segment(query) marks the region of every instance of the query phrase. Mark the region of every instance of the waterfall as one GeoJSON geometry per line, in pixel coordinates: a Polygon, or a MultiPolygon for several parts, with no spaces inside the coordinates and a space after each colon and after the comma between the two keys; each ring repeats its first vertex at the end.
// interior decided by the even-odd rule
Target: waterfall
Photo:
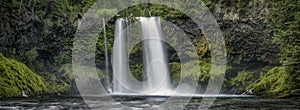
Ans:
{"type": "Polygon", "coordinates": [[[116,21],[115,32],[115,36],[114,34],[115,41],[114,43],[118,45],[114,45],[113,50],[113,60],[112,58],[113,66],[113,92],[116,93],[126,93],[126,90],[123,85],[128,85],[127,77],[128,73],[128,71],[127,66],[128,66],[126,53],[125,42],[125,36],[123,33],[124,23],[125,19],[121,18],[116,21]]]}
{"type": "Polygon", "coordinates": [[[138,19],[141,24],[142,30],[143,43],[144,55],[144,60],[145,74],[147,78],[146,88],[153,94],[166,94],[163,92],[168,92],[171,88],[170,74],[169,72],[167,59],[164,45],[162,41],[162,35],[159,17],[150,17],[152,18],[139,17],[138,19]]]}
{"type": "MultiPolygon", "coordinates": [[[[143,53],[144,70],[143,75],[146,80],[143,84],[140,90],[145,91],[144,93],[155,94],[159,95],[166,94],[171,91],[171,81],[170,76],[167,59],[164,45],[162,41],[162,37],[161,26],[159,17],[137,17],[142,29],[142,34],[141,38],[143,39],[143,53]]],[[[133,83],[129,80],[128,60],[128,56],[126,54],[126,36],[129,36],[128,32],[123,32],[125,27],[125,26],[130,27],[130,20],[126,18],[126,19],[121,18],[116,21],[115,32],[115,37],[114,35],[115,40],[113,50],[113,60],[112,58],[113,66],[113,93],[124,94],[129,94],[133,93],[130,89],[140,87],[140,85],[133,83]]],[[[125,30],[130,32],[130,29],[125,30]]]]}
{"type": "Polygon", "coordinates": [[[105,67],[106,71],[105,80],[105,87],[106,87],[108,92],[111,93],[112,92],[110,83],[109,70],[108,57],[107,42],[106,28],[105,23],[105,19],[103,19],[103,27],[104,37],[104,41],[105,55],[105,67]]]}

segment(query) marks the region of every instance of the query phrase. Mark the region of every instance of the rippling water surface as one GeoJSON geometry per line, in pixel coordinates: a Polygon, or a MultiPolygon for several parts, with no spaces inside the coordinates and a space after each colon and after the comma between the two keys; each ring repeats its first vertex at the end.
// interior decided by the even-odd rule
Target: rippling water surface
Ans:
{"type": "MultiPolygon", "coordinates": [[[[18,98],[2,100],[0,102],[0,109],[14,109],[16,110],[23,109],[71,109],[75,110],[80,109],[88,109],[92,108],[97,109],[122,109],[122,105],[126,105],[132,109],[139,109],[155,107],[159,108],[161,103],[168,98],[166,97],[133,97],[129,96],[129,97],[120,96],[113,98],[118,102],[112,103],[107,103],[105,98],[98,97],[97,99],[93,100],[88,100],[90,105],[89,107],[82,98],[78,97],[63,97],[41,98],[18,98]]],[[[249,109],[268,109],[272,110],[277,109],[300,109],[300,99],[268,99],[253,97],[252,98],[246,97],[233,98],[227,97],[222,98],[217,98],[214,103],[210,108],[214,110],[235,109],[242,109],[240,110],[249,109]]],[[[197,109],[200,105],[202,98],[193,98],[185,108],[186,110],[190,110],[197,109]]],[[[181,104],[181,98],[176,98],[169,104],[168,109],[177,109],[172,107],[173,104],[181,104]]]]}

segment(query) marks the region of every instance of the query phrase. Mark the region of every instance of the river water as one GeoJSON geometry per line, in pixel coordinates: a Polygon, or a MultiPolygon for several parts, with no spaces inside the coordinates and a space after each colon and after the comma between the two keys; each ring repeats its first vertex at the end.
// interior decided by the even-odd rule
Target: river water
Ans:
{"type": "MultiPolygon", "coordinates": [[[[50,97],[46,98],[17,98],[1,100],[0,103],[0,109],[9,109],[16,110],[29,109],[33,110],[38,109],[38,110],[55,109],[55,110],[60,109],[69,109],[73,110],[84,109],[90,109],[82,98],[78,97],[50,97]]],[[[217,98],[213,104],[210,109],[214,110],[235,109],[245,110],[246,109],[265,109],[269,110],[280,109],[296,109],[294,110],[300,109],[300,99],[270,99],[254,97],[249,98],[236,98],[224,97],[222,98],[217,98]]],[[[115,110],[121,109],[122,105],[126,105],[132,109],[141,109],[156,106],[159,108],[163,98],[156,97],[149,100],[149,97],[141,98],[115,97],[118,102],[113,104],[105,102],[105,99],[101,100],[93,100],[96,106],[92,107],[94,109],[100,109],[100,110],[104,109],[106,110],[110,109],[115,110]]],[[[197,109],[200,105],[202,98],[193,98],[185,108],[187,110],[192,110],[197,109]]],[[[168,108],[174,110],[177,108],[173,108],[171,103],[168,108]]],[[[180,103],[180,97],[173,102],[180,103]]]]}

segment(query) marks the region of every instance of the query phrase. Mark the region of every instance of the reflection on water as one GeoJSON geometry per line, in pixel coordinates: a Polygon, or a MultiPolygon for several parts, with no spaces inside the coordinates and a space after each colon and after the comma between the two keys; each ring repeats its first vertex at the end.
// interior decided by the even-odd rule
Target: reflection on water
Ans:
{"type": "MultiPolygon", "coordinates": [[[[81,109],[90,109],[85,103],[82,98],[58,97],[54,98],[20,98],[1,100],[0,103],[0,109],[13,109],[17,110],[22,109],[76,109],[74,110],[81,109]]],[[[214,110],[233,109],[300,109],[300,99],[275,99],[253,98],[231,98],[225,97],[227,98],[217,98],[214,103],[210,108],[214,110]]],[[[113,97],[120,102],[113,103],[109,103],[105,102],[105,99],[101,100],[101,98],[96,98],[99,100],[88,100],[91,108],[100,109],[122,109],[120,104],[126,105],[133,109],[140,109],[144,108],[155,107],[159,108],[160,104],[167,98],[161,97],[131,97],[133,98],[125,97],[113,97]]],[[[201,98],[193,98],[190,102],[185,108],[187,110],[196,109],[200,106],[201,98]]],[[[172,108],[172,104],[180,103],[180,97],[174,99],[168,108],[171,109],[175,109],[177,108],[172,108]]]]}

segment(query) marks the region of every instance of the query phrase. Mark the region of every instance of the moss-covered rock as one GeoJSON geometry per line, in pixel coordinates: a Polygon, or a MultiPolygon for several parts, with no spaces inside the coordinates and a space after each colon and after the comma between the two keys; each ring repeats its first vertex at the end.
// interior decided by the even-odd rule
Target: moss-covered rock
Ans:
{"type": "Polygon", "coordinates": [[[173,62],[169,63],[169,68],[171,76],[171,78],[173,82],[173,83],[178,84],[180,82],[181,78],[181,66],[179,62],[173,62]]]}
{"type": "Polygon", "coordinates": [[[43,91],[46,87],[45,83],[43,81],[42,77],[36,74],[31,70],[24,64],[12,59],[5,58],[0,52],[0,98],[14,97],[18,97],[22,95],[22,91],[24,91],[28,92],[29,95],[36,95],[43,92],[43,91]]]}
{"type": "MultiPolygon", "coordinates": [[[[46,82],[45,82],[48,88],[45,90],[49,93],[66,93],[69,95],[76,95],[77,93],[77,88],[75,82],[73,70],[72,64],[65,64],[61,66],[59,70],[59,74],[58,75],[50,74],[45,74],[45,77],[43,74],[43,78],[44,76],[46,82]]],[[[87,77],[92,80],[97,81],[103,81],[106,75],[105,70],[102,70],[98,68],[96,68],[96,70],[97,74],[86,74],[85,77],[87,77]]],[[[76,69],[93,72],[93,67],[89,66],[77,66],[76,69]]],[[[78,75],[76,76],[81,77],[83,76],[78,76],[78,75]]],[[[93,81],[88,81],[91,82],[93,81]]]]}
{"type": "MultiPolygon", "coordinates": [[[[60,71],[59,69],[60,74],[59,78],[64,81],[68,83],[72,80],[74,79],[73,68],[86,71],[87,72],[94,72],[92,71],[95,67],[89,66],[84,66],[78,65],[75,67],[74,68],[72,64],[64,64],[60,69],[60,71]]],[[[98,73],[96,74],[88,74],[85,76],[96,80],[102,80],[104,79],[106,74],[105,71],[105,70],[100,69],[96,67],[96,72],[98,73]]]]}
{"type": "Polygon", "coordinates": [[[230,84],[232,87],[230,88],[234,89],[232,91],[237,94],[240,94],[246,91],[246,87],[254,82],[255,82],[255,77],[254,72],[250,71],[247,71],[246,70],[238,72],[238,76],[235,77],[230,80],[230,84]]]}
{"type": "Polygon", "coordinates": [[[260,95],[270,97],[286,97],[290,95],[291,95],[291,88],[292,86],[289,80],[290,78],[289,74],[286,71],[286,67],[282,66],[278,67],[275,67],[270,70],[265,74],[260,77],[255,83],[248,86],[247,89],[254,88],[253,92],[258,95],[260,95]]]}
{"type": "Polygon", "coordinates": [[[63,93],[68,92],[69,88],[69,84],[68,84],[65,82],[57,79],[57,76],[56,78],[55,74],[48,73],[44,73],[40,75],[44,78],[44,79],[46,87],[44,91],[48,94],[50,94],[63,93]]]}

